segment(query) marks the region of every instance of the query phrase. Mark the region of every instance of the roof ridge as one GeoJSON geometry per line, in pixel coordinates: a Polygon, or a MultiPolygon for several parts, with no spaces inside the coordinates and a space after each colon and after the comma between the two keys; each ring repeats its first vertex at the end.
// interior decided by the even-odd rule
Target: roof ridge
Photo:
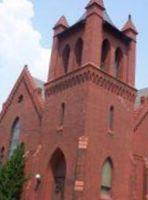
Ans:
{"type": "MultiPolygon", "coordinates": [[[[13,99],[13,97],[15,94],[20,85],[23,80],[27,82],[27,80],[29,81],[27,85],[28,87],[28,89],[35,89],[37,88],[32,76],[31,75],[28,69],[27,64],[23,69],[21,73],[13,87],[7,99],[4,104],[0,113],[0,121],[1,121],[5,114],[13,99]]],[[[36,95],[35,98],[31,98],[33,99],[33,103],[35,106],[38,112],[40,118],[41,116],[42,109],[43,107],[43,103],[39,97],[40,96],[36,95]]],[[[31,95],[34,93],[30,92],[31,95]]]]}

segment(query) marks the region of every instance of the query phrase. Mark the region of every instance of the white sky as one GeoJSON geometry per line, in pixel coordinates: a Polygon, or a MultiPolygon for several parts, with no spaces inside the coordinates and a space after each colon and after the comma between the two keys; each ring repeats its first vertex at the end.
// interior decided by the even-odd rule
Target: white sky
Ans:
{"type": "Polygon", "coordinates": [[[4,0],[0,5],[0,108],[3,101],[4,102],[8,94],[13,86],[23,67],[27,64],[30,70],[33,75],[45,80],[47,73],[50,54],[50,50],[42,47],[40,41],[41,43],[41,34],[36,30],[35,30],[31,21],[34,15],[34,8],[32,3],[27,0],[4,0]],[[44,66],[44,71],[43,69],[44,66]]]}

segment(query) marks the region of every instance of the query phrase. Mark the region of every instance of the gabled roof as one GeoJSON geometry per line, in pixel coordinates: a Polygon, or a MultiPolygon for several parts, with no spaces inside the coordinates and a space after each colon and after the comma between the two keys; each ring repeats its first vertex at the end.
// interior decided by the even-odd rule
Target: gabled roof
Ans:
{"type": "Polygon", "coordinates": [[[15,95],[17,90],[22,82],[25,82],[25,84],[27,88],[33,104],[37,113],[40,119],[41,117],[44,104],[43,100],[40,95],[36,92],[33,92],[39,88],[43,89],[43,82],[37,79],[34,79],[31,75],[27,67],[28,66],[25,66],[17,81],[12,90],[8,98],[4,104],[4,105],[0,114],[0,121],[2,120],[5,115],[7,111],[7,110],[11,104],[12,101],[14,96],[15,95]]]}

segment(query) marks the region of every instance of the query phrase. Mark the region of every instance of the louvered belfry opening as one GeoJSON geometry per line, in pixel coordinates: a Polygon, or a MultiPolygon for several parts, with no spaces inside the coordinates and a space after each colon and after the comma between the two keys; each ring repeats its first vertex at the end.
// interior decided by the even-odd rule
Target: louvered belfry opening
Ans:
{"type": "Polygon", "coordinates": [[[75,52],[76,62],[79,67],[82,63],[82,59],[83,47],[83,40],[80,38],[79,38],[76,43],[75,48],[75,52]]]}
{"type": "Polygon", "coordinates": [[[64,49],[62,55],[63,64],[64,70],[65,75],[68,71],[69,64],[70,54],[70,46],[67,44],[64,49]]]}
{"type": "Polygon", "coordinates": [[[101,69],[105,71],[107,71],[107,70],[110,66],[109,67],[110,63],[110,44],[108,40],[106,39],[105,39],[102,44],[102,50],[101,54],[102,52],[101,59],[101,69]]]}
{"type": "Polygon", "coordinates": [[[115,52],[115,61],[114,72],[114,76],[117,78],[122,78],[122,74],[123,68],[122,70],[123,66],[123,53],[121,49],[122,48],[117,48],[115,52]]]}

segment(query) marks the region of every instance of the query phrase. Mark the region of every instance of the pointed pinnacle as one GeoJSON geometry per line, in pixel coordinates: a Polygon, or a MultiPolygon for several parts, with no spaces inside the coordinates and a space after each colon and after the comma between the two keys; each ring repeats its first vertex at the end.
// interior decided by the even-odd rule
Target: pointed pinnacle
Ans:
{"type": "Polygon", "coordinates": [[[67,21],[65,17],[66,16],[64,16],[60,17],[60,18],[54,27],[54,29],[55,29],[60,26],[62,26],[66,28],[70,27],[69,26],[67,21]]]}
{"type": "Polygon", "coordinates": [[[132,21],[132,17],[130,14],[128,17],[128,20],[123,27],[122,30],[124,32],[128,30],[132,30],[135,34],[138,34],[137,28],[136,27],[132,21]]]}

